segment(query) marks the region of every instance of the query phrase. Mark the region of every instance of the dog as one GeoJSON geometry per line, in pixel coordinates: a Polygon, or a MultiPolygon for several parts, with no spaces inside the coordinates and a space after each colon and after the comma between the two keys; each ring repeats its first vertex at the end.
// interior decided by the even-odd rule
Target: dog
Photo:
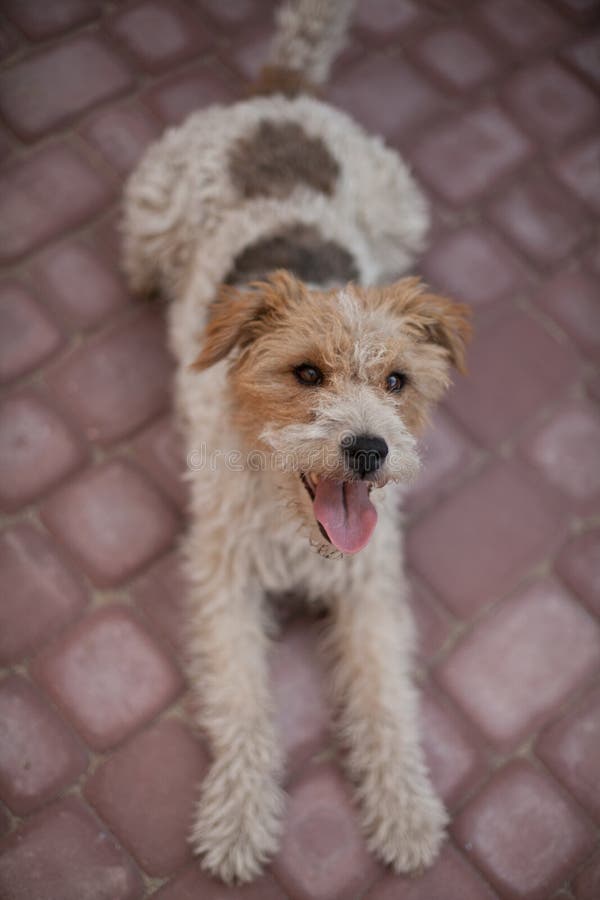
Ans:
{"type": "Polygon", "coordinates": [[[400,157],[348,118],[316,97],[347,30],[352,4],[349,0],[296,0],[281,7],[274,44],[253,96],[227,107],[217,105],[196,113],[150,148],[126,185],[123,226],[125,270],[136,293],[159,289],[167,295],[169,340],[177,359],[176,406],[190,456],[201,451],[206,463],[191,470],[190,524],[184,549],[189,584],[189,672],[199,698],[198,724],[209,740],[214,761],[203,784],[190,837],[205,869],[229,883],[251,881],[277,850],[284,814],[283,759],[274,724],[267,665],[273,618],[266,598],[295,588],[326,613],[322,650],[330,670],[331,693],[343,763],[353,787],[369,849],[398,872],[412,872],[432,864],[443,839],[448,816],[431,785],[419,740],[417,694],[410,673],[415,631],[406,599],[397,497],[391,485],[410,481],[419,467],[417,440],[431,408],[448,387],[451,367],[462,370],[469,327],[466,307],[432,293],[415,277],[403,277],[421,249],[428,222],[427,204],[400,157]]]}

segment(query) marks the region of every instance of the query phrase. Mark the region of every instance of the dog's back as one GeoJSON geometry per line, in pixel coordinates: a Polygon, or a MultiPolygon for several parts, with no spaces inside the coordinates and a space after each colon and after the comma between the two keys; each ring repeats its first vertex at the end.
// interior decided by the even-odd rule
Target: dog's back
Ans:
{"type": "Polygon", "coordinates": [[[284,6],[278,14],[278,26],[269,59],[252,91],[254,95],[231,106],[211,106],[192,115],[181,127],[169,130],[148,152],[126,186],[124,218],[125,266],[133,290],[144,292],[159,287],[172,296],[180,296],[201,271],[203,287],[194,292],[200,306],[208,304],[219,283],[249,280],[275,268],[287,268],[310,283],[326,284],[352,279],[364,284],[383,282],[406,271],[421,248],[429,217],[424,199],[399,156],[349,118],[315,97],[344,38],[352,1],[301,0],[284,6]]]}

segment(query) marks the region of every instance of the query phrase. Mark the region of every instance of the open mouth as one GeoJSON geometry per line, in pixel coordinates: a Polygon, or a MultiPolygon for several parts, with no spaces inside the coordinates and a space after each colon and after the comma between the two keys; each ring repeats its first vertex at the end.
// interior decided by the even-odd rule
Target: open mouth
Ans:
{"type": "Polygon", "coordinates": [[[345,481],[321,477],[313,473],[300,473],[301,480],[313,504],[313,510],[321,533],[325,539],[343,553],[351,554],[359,551],[366,545],[371,537],[377,521],[377,513],[369,496],[374,484],[363,480],[345,481]]]}

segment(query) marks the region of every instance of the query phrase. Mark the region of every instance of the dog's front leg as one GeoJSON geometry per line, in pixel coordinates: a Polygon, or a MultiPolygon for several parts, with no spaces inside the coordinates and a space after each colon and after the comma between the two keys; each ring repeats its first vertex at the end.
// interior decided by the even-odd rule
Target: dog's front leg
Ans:
{"type": "Polygon", "coordinates": [[[192,844],[206,869],[228,883],[249,881],[260,873],[263,864],[277,849],[283,810],[283,793],[279,786],[282,766],[282,756],[275,734],[267,682],[267,643],[261,593],[257,585],[224,566],[218,566],[213,577],[206,578],[192,587],[190,648],[191,678],[198,695],[198,723],[209,738],[214,761],[203,783],[191,835],[192,844]]]}
{"type": "Polygon", "coordinates": [[[371,850],[398,872],[415,871],[432,863],[443,839],[447,816],[431,785],[419,740],[417,694],[411,679],[411,655],[414,630],[410,611],[405,601],[402,576],[385,565],[371,571],[369,578],[335,600],[332,611],[332,623],[324,644],[332,669],[332,680],[341,741],[345,751],[344,757],[349,776],[355,785],[362,823],[371,850]]]}

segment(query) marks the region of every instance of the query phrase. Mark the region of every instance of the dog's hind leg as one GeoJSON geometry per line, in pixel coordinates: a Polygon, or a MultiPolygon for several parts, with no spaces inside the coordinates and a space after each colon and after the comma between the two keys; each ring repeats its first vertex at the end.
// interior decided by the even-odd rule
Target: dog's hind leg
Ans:
{"type": "Polygon", "coordinates": [[[282,769],[282,754],[276,738],[268,686],[267,658],[268,640],[266,634],[262,596],[258,586],[238,568],[238,561],[229,561],[221,554],[228,538],[213,531],[189,540],[188,557],[203,561],[201,572],[197,563],[191,566],[190,676],[198,697],[198,723],[209,738],[213,756],[212,766],[202,785],[191,836],[192,847],[201,857],[203,867],[227,883],[249,881],[260,873],[262,866],[276,851],[280,834],[284,795],[279,785],[282,769]]]}
{"type": "Polygon", "coordinates": [[[447,816],[430,783],[419,740],[417,694],[410,677],[413,625],[409,610],[401,595],[403,580],[399,571],[393,573],[387,559],[384,565],[373,566],[367,578],[336,599],[332,607],[332,622],[323,645],[331,666],[334,698],[345,764],[355,788],[363,827],[370,849],[398,872],[416,871],[433,862],[443,838],[447,816]]]}

